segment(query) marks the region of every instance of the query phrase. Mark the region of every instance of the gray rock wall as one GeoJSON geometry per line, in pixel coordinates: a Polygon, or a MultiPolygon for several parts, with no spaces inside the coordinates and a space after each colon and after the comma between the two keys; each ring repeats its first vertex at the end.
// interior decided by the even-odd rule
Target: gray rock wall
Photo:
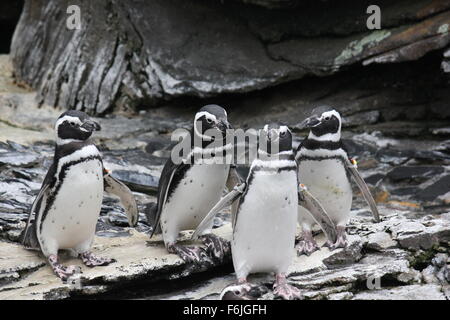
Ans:
{"type": "Polygon", "coordinates": [[[112,0],[86,1],[27,0],[13,40],[11,53],[17,78],[39,91],[39,100],[50,105],[83,110],[99,114],[111,111],[115,107],[151,107],[179,97],[216,97],[222,94],[251,92],[299,79],[308,75],[321,76],[332,74],[351,66],[417,60],[430,51],[442,49],[449,44],[448,22],[450,18],[450,1],[379,1],[382,11],[382,30],[368,31],[366,25],[368,1],[342,1],[335,3],[320,1],[227,1],[197,0],[193,1],[171,0],[134,1],[112,0]],[[78,4],[81,10],[81,28],[77,30],[66,29],[67,9],[68,4],[78,4]]]}

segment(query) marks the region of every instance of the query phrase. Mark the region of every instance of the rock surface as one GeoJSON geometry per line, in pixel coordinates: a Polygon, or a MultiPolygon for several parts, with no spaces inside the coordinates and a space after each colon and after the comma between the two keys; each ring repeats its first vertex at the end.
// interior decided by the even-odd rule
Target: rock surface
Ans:
{"type": "MultiPolygon", "coordinates": [[[[135,1],[131,4],[120,0],[95,2],[46,0],[27,0],[13,40],[11,52],[17,77],[22,82],[38,90],[38,100],[49,105],[86,110],[92,113],[102,114],[116,108],[145,108],[183,97],[216,97],[223,94],[252,92],[312,75],[319,76],[334,74],[351,66],[381,64],[418,60],[430,52],[445,48],[450,40],[448,24],[450,17],[450,2],[423,0],[393,2],[381,1],[383,29],[371,31],[366,26],[368,1],[355,1],[332,4],[327,1],[278,1],[270,0],[220,1],[185,1],[175,0],[135,1]],[[68,4],[80,6],[81,18],[80,29],[70,29],[66,27],[68,4]],[[51,45],[35,45],[44,42],[51,45]]],[[[369,112],[358,118],[359,123],[377,121],[381,113],[369,112]]],[[[440,51],[438,68],[448,69],[440,51]]]]}
{"type": "MultiPolygon", "coordinates": [[[[118,262],[106,267],[90,269],[83,267],[82,279],[71,284],[64,284],[53,276],[50,269],[38,253],[23,249],[17,242],[20,231],[24,228],[28,210],[39,189],[53,154],[53,123],[62,111],[43,105],[39,109],[34,99],[36,92],[16,86],[11,77],[11,69],[6,56],[0,56],[0,103],[5,107],[0,114],[0,123],[6,130],[0,129],[0,299],[128,298],[159,299],[217,299],[222,289],[235,281],[230,258],[221,266],[202,265],[198,266],[186,265],[179,258],[166,252],[159,237],[150,240],[147,235],[150,228],[143,214],[146,206],[155,200],[153,193],[169,149],[171,131],[179,127],[189,127],[193,113],[191,109],[171,107],[147,111],[133,117],[123,113],[95,119],[101,122],[102,128],[95,140],[103,154],[106,167],[131,187],[138,202],[140,217],[136,230],[128,229],[126,217],[116,198],[105,196],[98,225],[94,248],[99,254],[116,258],[118,262]]],[[[437,298],[449,298],[449,291],[450,201],[440,188],[433,187],[449,175],[450,155],[446,136],[429,134],[417,140],[413,128],[398,132],[402,115],[391,115],[392,126],[386,125],[381,133],[376,123],[373,127],[358,124],[357,118],[350,118],[350,123],[344,131],[345,142],[351,155],[358,158],[360,170],[364,177],[375,177],[369,185],[378,203],[383,220],[377,224],[372,223],[370,213],[358,190],[354,191],[353,217],[347,229],[349,236],[349,247],[331,252],[325,247],[309,256],[296,257],[289,271],[289,281],[302,290],[306,299],[338,299],[437,298]],[[410,289],[418,293],[410,295],[410,289]],[[426,200],[419,199],[426,194],[426,200]]],[[[281,99],[287,108],[261,108],[254,119],[251,112],[244,115],[231,108],[229,115],[234,127],[257,127],[267,120],[283,122],[288,118],[290,124],[300,123],[306,111],[295,108],[298,97],[288,96],[281,99]]],[[[249,279],[260,286],[261,299],[272,299],[273,276],[255,275],[249,279]]],[[[225,209],[217,220],[215,232],[230,238],[229,212],[225,209]]],[[[367,112],[358,102],[346,107],[343,112],[349,116],[367,112]]],[[[294,137],[297,146],[304,133],[296,131],[294,137]]],[[[392,111],[372,106],[378,109],[383,118],[392,111]]],[[[318,244],[323,244],[325,240],[322,234],[317,234],[318,244]]],[[[66,256],[66,263],[80,263],[66,256]]],[[[249,169],[242,165],[239,170],[245,173],[249,169]]],[[[423,121],[414,120],[418,125],[423,121]]]]}
{"type": "Polygon", "coordinates": [[[430,285],[412,285],[389,289],[385,289],[374,291],[362,292],[357,294],[353,296],[354,299],[361,300],[381,300],[379,299],[388,300],[446,300],[445,296],[442,292],[442,288],[437,285],[428,284],[430,285]]]}
{"type": "MultiPolygon", "coordinates": [[[[178,256],[167,253],[160,236],[150,240],[147,234],[130,230],[130,236],[109,238],[103,237],[96,237],[92,251],[102,256],[112,257],[118,261],[106,267],[98,267],[90,269],[82,265],[81,260],[67,258],[61,261],[68,265],[79,265],[82,269],[82,273],[74,276],[69,279],[67,284],[63,284],[61,280],[55,277],[51,269],[37,253],[31,252],[16,244],[0,243],[0,274],[10,277],[1,279],[0,294],[0,300],[11,299],[61,299],[78,296],[96,295],[113,290],[118,286],[145,280],[149,285],[161,279],[170,280],[188,276],[195,272],[199,272],[207,267],[187,265],[178,256]]],[[[231,230],[229,225],[221,230],[217,230],[217,234],[225,238],[230,238],[231,230]]]]}

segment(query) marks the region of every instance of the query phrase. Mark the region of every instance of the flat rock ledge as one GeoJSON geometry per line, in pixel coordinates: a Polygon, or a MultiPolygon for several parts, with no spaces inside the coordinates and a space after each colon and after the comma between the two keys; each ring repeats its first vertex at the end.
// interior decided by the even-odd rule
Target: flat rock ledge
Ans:
{"type": "MultiPolygon", "coordinates": [[[[147,234],[128,229],[132,236],[111,238],[101,237],[96,237],[92,251],[98,255],[112,257],[118,261],[108,266],[89,268],[83,265],[79,259],[63,256],[62,262],[66,265],[76,265],[81,267],[83,273],[73,276],[65,284],[54,275],[42,256],[37,251],[29,250],[18,244],[12,243],[0,242],[0,300],[11,299],[39,299],[64,299],[72,297],[85,297],[104,293],[117,289],[118,285],[136,284],[144,279],[149,282],[161,280],[172,280],[188,276],[194,273],[203,271],[213,266],[187,264],[176,255],[168,253],[165,249],[160,235],[150,239],[147,234]]],[[[231,234],[230,225],[215,230],[215,234],[229,239],[231,234]]],[[[187,232],[181,240],[186,240],[188,236],[187,232]]],[[[230,261],[230,257],[225,261],[230,261]]]]}
{"type": "MultiPolygon", "coordinates": [[[[325,247],[309,256],[296,257],[289,271],[290,282],[302,290],[305,299],[434,299],[442,300],[450,298],[449,274],[450,212],[431,219],[430,215],[412,221],[410,212],[381,207],[383,221],[374,225],[368,217],[362,215],[359,209],[349,225],[348,248],[331,251],[325,247]],[[423,239],[432,239],[428,243],[423,239]]],[[[78,260],[63,255],[63,263],[79,265],[83,274],[74,276],[66,284],[55,277],[43,258],[35,251],[26,250],[19,244],[0,241],[0,299],[45,299],[94,298],[104,294],[117,294],[123,286],[142,288],[142,283],[148,284],[149,290],[155,281],[175,280],[210,269],[218,265],[189,265],[175,255],[167,253],[159,235],[150,240],[147,234],[128,228],[129,236],[108,238],[96,237],[93,251],[97,254],[115,258],[117,262],[105,267],[87,268],[78,260]]],[[[234,274],[228,274],[170,294],[146,297],[152,299],[217,299],[224,288],[235,281],[234,274]]],[[[269,275],[253,275],[249,280],[261,286],[261,294],[257,299],[274,299],[272,292],[273,277],[269,275]]],[[[231,236],[231,225],[227,223],[213,232],[228,240],[231,236]]],[[[325,241],[324,234],[317,234],[316,239],[321,246],[325,241]]],[[[188,243],[189,231],[182,234],[182,241],[188,243]]],[[[224,264],[229,264],[231,260],[228,256],[224,264]]]]}
{"type": "MultiPolygon", "coordinates": [[[[357,211],[348,228],[348,248],[331,251],[324,247],[309,256],[296,257],[289,271],[289,282],[301,289],[305,299],[322,300],[378,300],[382,299],[405,300],[450,300],[449,271],[450,261],[448,257],[450,234],[450,213],[433,218],[431,225],[429,216],[413,220],[407,217],[413,213],[403,210],[392,210],[382,206],[383,221],[377,224],[372,223],[368,217],[362,217],[357,211]],[[412,231],[411,228],[413,222],[423,226],[412,231]],[[433,242],[430,247],[423,239],[432,237],[433,242]],[[401,241],[407,234],[411,242],[401,241]],[[420,248],[422,243],[429,249],[420,248]],[[414,241],[418,242],[411,246],[414,241]]],[[[234,273],[209,280],[194,288],[183,289],[176,292],[149,297],[153,299],[218,299],[221,291],[227,286],[235,282],[234,273]]],[[[272,275],[251,275],[248,280],[260,286],[259,295],[255,299],[266,300],[275,299],[271,289],[274,279],[272,275]]],[[[320,247],[326,242],[322,233],[315,237],[320,247]]]]}

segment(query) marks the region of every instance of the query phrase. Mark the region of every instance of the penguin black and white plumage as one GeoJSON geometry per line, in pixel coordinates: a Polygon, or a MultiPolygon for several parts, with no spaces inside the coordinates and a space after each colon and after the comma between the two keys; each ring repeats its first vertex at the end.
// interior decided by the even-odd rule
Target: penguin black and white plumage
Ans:
{"type": "Polygon", "coordinates": [[[197,263],[210,257],[221,260],[230,250],[228,242],[211,234],[212,223],[203,231],[201,239],[207,246],[207,251],[199,247],[190,247],[177,244],[178,233],[183,230],[195,230],[205,216],[220,198],[230,177],[230,164],[225,161],[221,163],[203,163],[200,158],[204,156],[211,160],[232,147],[226,144],[226,131],[231,128],[227,118],[227,113],[223,108],[217,105],[206,105],[196,113],[192,130],[184,139],[190,139],[190,153],[182,156],[182,162],[177,164],[170,157],[166,163],[161,174],[158,190],[157,205],[153,207],[155,211],[148,214],[153,222],[152,237],[159,225],[166,248],[169,252],[178,254],[184,261],[197,263]],[[207,132],[213,133],[214,137],[207,132]],[[222,141],[216,137],[221,137],[222,141]]]}
{"type": "Polygon", "coordinates": [[[109,264],[115,260],[93,256],[90,250],[95,234],[96,225],[100,212],[104,190],[119,196],[126,210],[131,226],[137,223],[138,215],[136,203],[130,191],[125,185],[111,177],[103,166],[101,155],[99,151],[90,139],[93,132],[100,129],[100,125],[92,120],[83,112],[71,110],[63,113],[58,119],[55,125],[56,137],[56,144],[54,158],[41,187],[40,191],[31,208],[27,225],[21,236],[23,244],[29,248],[40,249],[49,262],[56,275],[64,280],[76,272],[77,268],[73,266],[66,267],[58,262],[58,250],[63,249],[70,249],[76,252],[85,264],[90,267],[109,264]]]}
{"type": "Polygon", "coordinates": [[[259,135],[257,156],[252,162],[246,182],[236,187],[217,204],[206,217],[194,234],[193,239],[198,235],[213,218],[215,214],[225,206],[231,204],[239,199],[237,210],[232,222],[233,230],[233,238],[231,243],[233,264],[238,281],[236,285],[231,286],[232,290],[226,296],[244,299],[254,287],[247,282],[247,276],[252,273],[265,272],[276,272],[276,282],[274,286],[275,295],[287,299],[301,298],[300,291],[286,283],[286,273],[294,255],[294,244],[297,221],[297,205],[298,201],[297,186],[297,169],[292,146],[292,138],[291,133],[285,125],[275,129],[269,129],[267,124],[259,135]]]}
{"type": "MultiPolygon", "coordinates": [[[[320,107],[313,110],[313,115],[302,123],[302,127],[311,128],[308,137],[303,140],[296,152],[296,158],[298,165],[298,174],[300,183],[304,184],[312,195],[318,200],[337,227],[337,242],[327,244],[332,248],[345,247],[347,243],[345,229],[350,217],[352,202],[352,189],[350,181],[350,175],[354,177],[364,196],[368,202],[377,221],[379,217],[375,203],[366,185],[356,169],[355,164],[351,162],[341,140],[341,133],[342,121],[339,112],[329,107],[320,107]]],[[[312,227],[316,222],[306,209],[299,206],[298,211],[298,221],[302,228],[302,235],[297,247],[298,254],[310,254],[319,248],[312,235],[312,227]]]]}
{"type": "Polygon", "coordinates": [[[286,280],[286,274],[294,256],[294,245],[296,230],[298,196],[297,191],[297,168],[292,147],[292,134],[286,126],[282,126],[277,129],[270,129],[266,125],[263,131],[267,136],[267,147],[259,141],[258,156],[252,163],[246,184],[246,188],[240,200],[233,228],[232,251],[233,264],[239,284],[246,285],[247,277],[250,273],[271,272],[276,273],[276,281],[274,285],[274,294],[285,299],[299,299],[301,295],[298,289],[289,285],[286,280]],[[271,143],[278,143],[278,150],[271,150],[271,143]]]}
{"type": "Polygon", "coordinates": [[[286,273],[295,252],[294,243],[297,224],[297,204],[306,207],[323,229],[329,241],[336,241],[336,228],[321,205],[302,185],[298,185],[297,165],[292,147],[292,134],[286,126],[282,126],[277,129],[269,129],[267,124],[259,135],[257,157],[252,163],[246,181],[240,184],[236,183],[235,187],[215,205],[200,224],[192,236],[194,240],[207,228],[218,212],[229,205],[238,204],[232,219],[233,232],[232,247],[232,257],[238,283],[224,289],[222,299],[250,299],[254,296],[250,292],[259,290],[247,282],[247,277],[250,273],[265,272],[276,272],[276,281],[274,288],[275,295],[285,299],[294,299],[302,297],[299,290],[287,284],[286,273]]]}

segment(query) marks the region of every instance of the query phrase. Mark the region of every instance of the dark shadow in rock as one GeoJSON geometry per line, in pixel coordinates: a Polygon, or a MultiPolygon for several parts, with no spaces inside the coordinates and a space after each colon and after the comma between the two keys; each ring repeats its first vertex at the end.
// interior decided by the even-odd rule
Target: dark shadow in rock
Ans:
{"type": "Polygon", "coordinates": [[[430,178],[440,174],[444,172],[444,168],[440,166],[400,166],[393,169],[387,173],[387,177],[392,181],[397,182],[403,181],[418,184],[424,182],[430,178]]]}
{"type": "Polygon", "coordinates": [[[381,173],[376,173],[374,174],[369,176],[364,179],[367,184],[376,185],[385,178],[385,174],[381,173]]]}
{"type": "Polygon", "coordinates": [[[418,187],[404,187],[402,188],[398,188],[390,191],[390,192],[392,195],[401,196],[411,196],[416,194],[422,190],[418,187]]]}
{"type": "Polygon", "coordinates": [[[159,178],[156,177],[149,174],[142,173],[134,171],[122,170],[115,170],[112,172],[112,176],[126,184],[132,191],[147,193],[156,193],[158,188],[159,178]]]}
{"type": "Polygon", "coordinates": [[[164,165],[167,159],[157,157],[149,154],[142,150],[138,149],[130,149],[128,150],[113,150],[103,151],[104,160],[122,165],[127,163],[135,165],[140,165],[145,167],[158,166],[164,165]]]}
{"type": "Polygon", "coordinates": [[[431,185],[427,187],[418,193],[417,193],[416,197],[418,200],[427,201],[432,201],[436,199],[437,197],[446,193],[449,192],[450,188],[450,175],[446,175],[431,185]]]}

